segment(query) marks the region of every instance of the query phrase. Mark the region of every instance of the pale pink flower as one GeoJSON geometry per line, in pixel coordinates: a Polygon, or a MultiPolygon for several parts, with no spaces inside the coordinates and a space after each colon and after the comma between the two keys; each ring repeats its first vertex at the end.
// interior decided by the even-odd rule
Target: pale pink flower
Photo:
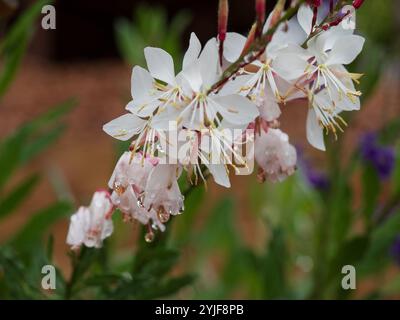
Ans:
{"type": "Polygon", "coordinates": [[[98,248],[102,246],[103,240],[111,235],[113,231],[113,224],[111,219],[111,215],[113,210],[113,206],[111,202],[109,193],[106,191],[97,191],[93,196],[91,203],[89,207],[80,207],[78,211],[71,217],[67,239],[67,243],[73,247],[71,248],[79,248],[82,244],[88,247],[94,247],[98,248]]]}
{"type": "Polygon", "coordinates": [[[283,181],[288,176],[294,173],[296,165],[297,157],[296,150],[289,142],[288,136],[279,129],[268,129],[268,131],[260,130],[260,133],[255,136],[255,151],[254,155],[256,161],[259,166],[259,177],[262,181],[267,180],[274,182],[283,181]]]}

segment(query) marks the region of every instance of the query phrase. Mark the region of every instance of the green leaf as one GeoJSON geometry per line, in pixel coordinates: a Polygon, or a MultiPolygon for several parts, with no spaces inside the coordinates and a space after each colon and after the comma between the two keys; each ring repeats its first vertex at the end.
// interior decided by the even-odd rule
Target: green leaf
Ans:
{"type": "Polygon", "coordinates": [[[52,2],[48,0],[40,0],[35,3],[23,13],[11,27],[4,39],[0,44],[0,55],[4,58],[3,65],[4,66],[0,74],[0,98],[2,97],[11,83],[15,75],[19,65],[25,52],[33,29],[32,25],[37,17],[41,12],[42,7],[47,4],[52,2]]]}
{"type": "MultiPolygon", "coordinates": [[[[203,186],[198,186],[190,190],[192,191],[185,196],[185,209],[183,214],[179,216],[179,219],[174,220],[174,227],[176,231],[176,240],[179,244],[183,244],[187,242],[189,238],[193,236],[191,230],[196,217],[196,214],[204,203],[203,202],[206,194],[205,190],[203,186]]],[[[183,189],[181,186],[181,190],[183,189]]]]}
{"type": "Polygon", "coordinates": [[[330,203],[331,207],[332,223],[331,227],[334,247],[335,250],[337,245],[339,247],[346,237],[350,229],[353,216],[352,205],[353,196],[352,194],[352,190],[349,186],[347,181],[345,175],[342,175],[337,178],[332,189],[330,203]]]}
{"type": "Polygon", "coordinates": [[[20,161],[24,164],[28,162],[31,159],[38,155],[44,150],[56,142],[60,138],[64,131],[66,127],[63,123],[54,127],[35,137],[32,142],[28,143],[23,149],[20,156],[20,161]]]}
{"type": "Polygon", "coordinates": [[[193,283],[196,278],[194,275],[184,275],[177,277],[171,278],[163,282],[156,286],[153,286],[144,292],[139,293],[136,297],[138,299],[144,299],[142,300],[150,299],[154,299],[166,297],[176,293],[183,288],[193,283]]]}
{"type": "Polygon", "coordinates": [[[40,240],[42,237],[44,232],[58,220],[68,215],[72,211],[72,207],[70,203],[64,202],[59,202],[39,211],[32,216],[25,225],[13,238],[11,242],[16,248],[23,249],[29,248],[33,244],[40,240]]]}
{"type": "Polygon", "coordinates": [[[20,128],[16,133],[0,143],[0,190],[4,185],[15,170],[17,168],[20,161],[20,156],[27,136],[27,132],[24,128],[20,128]]]}
{"type": "Polygon", "coordinates": [[[30,133],[34,133],[41,129],[46,127],[46,125],[54,125],[55,122],[60,120],[60,119],[68,114],[74,107],[78,102],[74,99],[69,99],[62,102],[52,107],[47,111],[35,119],[28,123],[24,126],[28,131],[30,133]]]}
{"type": "Polygon", "coordinates": [[[269,242],[267,252],[263,260],[262,266],[263,266],[262,270],[264,278],[264,299],[278,299],[287,298],[288,293],[287,284],[286,269],[285,262],[287,257],[287,253],[283,231],[279,229],[275,229],[272,233],[272,237],[269,242]]]}
{"type": "Polygon", "coordinates": [[[362,199],[363,203],[362,208],[366,223],[367,226],[370,226],[371,218],[377,207],[377,204],[380,193],[380,186],[381,188],[379,177],[377,171],[370,165],[366,165],[363,167],[362,182],[363,188],[362,199]]]}
{"type": "Polygon", "coordinates": [[[11,192],[4,197],[0,199],[0,219],[4,218],[11,213],[21,205],[24,200],[29,196],[33,189],[37,184],[39,180],[39,176],[35,174],[31,176],[26,179],[21,183],[14,188],[11,192]]]}
{"type": "Polygon", "coordinates": [[[137,31],[130,23],[127,19],[118,19],[115,25],[116,39],[117,46],[120,52],[125,61],[132,65],[139,65],[144,66],[145,62],[143,51],[145,46],[145,42],[137,31]]]}
{"type": "Polygon", "coordinates": [[[20,127],[12,134],[2,141],[0,143],[0,191],[5,184],[15,171],[19,167],[33,158],[56,140],[63,131],[64,127],[55,123],[69,111],[70,111],[75,102],[72,100],[68,100],[53,108],[37,118],[20,127]]]}
{"type": "Polygon", "coordinates": [[[177,262],[179,257],[179,253],[175,250],[171,249],[161,248],[149,249],[147,250],[142,250],[138,252],[135,258],[133,270],[132,274],[144,274],[153,276],[160,278],[170,271],[177,262]]]}
{"type": "Polygon", "coordinates": [[[226,249],[239,246],[237,232],[234,223],[234,215],[235,211],[234,206],[234,199],[227,197],[217,203],[215,207],[212,211],[204,228],[205,232],[200,233],[198,241],[198,245],[203,251],[211,248],[222,248],[226,249]]]}
{"type": "Polygon", "coordinates": [[[28,35],[21,37],[18,47],[14,50],[8,59],[4,62],[3,67],[0,74],[0,100],[2,96],[3,96],[13,80],[27,47],[28,43],[28,35]]]}
{"type": "Polygon", "coordinates": [[[2,272],[2,276],[0,273],[0,295],[2,299],[35,299],[43,296],[40,291],[40,287],[37,283],[33,282],[28,275],[29,271],[23,262],[13,249],[9,247],[2,247],[0,250],[0,269],[2,272]]]}
{"type": "MultiPolygon", "coordinates": [[[[365,254],[366,251],[369,244],[369,237],[360,236],[349,240],[341,245],[337,253],[331,260],[329,264],[328,281],[335,279],[342,276],[341,271],[342,267],[346,265],[356,265],[361,259],[365,254]]],[[[341,283],[338,280],[337,283],[341,283]]]]}
{"type": "Polygon", "coordinates": [[[390,247],[393,243],[393,242],[400,232],[400,211],[395,212],[389,217],[378,227],[372,232],[371,237],[370,244],[362,261],[360,265],[360,269],[362,273],[368,274],[376,271],[383,266],[388,263],[390,257],[389,253],[390,247]]]}

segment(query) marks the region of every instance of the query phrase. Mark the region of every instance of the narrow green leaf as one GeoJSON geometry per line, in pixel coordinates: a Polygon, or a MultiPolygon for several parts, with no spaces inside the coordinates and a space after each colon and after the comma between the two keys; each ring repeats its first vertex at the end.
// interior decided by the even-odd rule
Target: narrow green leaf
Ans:
{"type": "Polygon", "coordinates": [[[24,226],[13,238],[11,242],[15,247],[20,249],[24,248],[28,248],[42,238],[44,232],[58,220],[68,215],[72,211],[72,207],[70,203],[64,202],[59,202],[39,211],[32,216],[24,226]]]}
{"type": "Polygon", "coordinates": [[[12,134],[2,141],[0,143],[0,191],[5,184],[19,166],[30,160],[40,152],[53,143],[61,134],[64,128],[60,125],[56,126],[56,122],[63,116],[74,106],[75,102],[71,99],[56,106],[49,111],[38,117],[32,121],[20,127],[12,134]],[[46,127],[50,124],[52,125],[50,128],[46,127]]]}
{"type": "Polygon", "coordinates": [[[370,244],[361,263],[359,268],[361,272],[367,274],[373,272],[377,270],[384,265],[387,264],[390,258],[390,247],[398,234],[400,234],[400,211],[395,212],[389,217],[378,227],[372,232],[371,237],[370,244]]]}
{"type": "Polygon", "coordinates": [[[287,287],[287,280],[285,266],[286,255],[287,253],[284,237],[282,230],[274,229],[272,234],[272,238],[270,239],[266,255],[263,262],[264,288],[264,299],[281,299],[287,297],[288,292],[287,287]]]}
{"type": "Polygon", "coordinates": [[[27,163],[31,159],[40,154],[44,150],[56,142],[60,138],[66,127],[63,123],[59,125],[54,127],[34,138],[32,142],[26,144],[23,149],[21,153],[20,160],[23,164],[27,163]]]}
{"type": "Polygon", "coordinates": [[[39,176],[35,174],[29,177],[22,182],[18,185],[8,194],[0,200],[0,219],[5,218],[20,206],[24,200],[28,197],[39,180],[39,176]]]}
{"type": "Polygon", "coordinates": [[[35,3],[22,14],[7,33],[5,38],[0,44],[0,54],[3,59],[3,67],[0,74],[0,98],[2,97],[11,83],[16,73],[27,47],[29,39],[33,29],[32,25],[34,21],[41,12],[42,7],[52,1],[47,0],[40,0],[35,3]]]}
{"type": "Polygon", "coordinates": [[[372,216],[376,209],[381,187],[379,177],[377,171],[373,167],[369,165],[365,165],[363,169],[362,181],[363,183],[363,191],[362,196],[363,202],[362,209],[364,217],[365,217],[366,225],[370,226],[372,216]]]}
{"type": "Polygon", "coordinates": [[[165,281],[156,286],[153,286],[147,290],[138,294],[137,299],[154,299],[166,297],[170,296],[176,293],[183,288],[193,283],[196,277],[193,275],[185,275],[173,278],[172,278],[165,281]]]}

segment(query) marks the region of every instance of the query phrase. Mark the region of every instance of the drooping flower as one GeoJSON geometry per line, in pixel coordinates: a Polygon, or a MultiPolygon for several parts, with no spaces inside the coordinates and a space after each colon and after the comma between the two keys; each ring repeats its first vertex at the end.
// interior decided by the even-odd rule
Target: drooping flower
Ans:
{"type": "Polygon", "coordinates": [[[71,248],[79,248],[82,244],[88,247],[94,247],[98,248],[102,246],[103,240],[111,235],[113,231],[113,224],[111,219],[111,215],[113,211],[113,206],[111,202],[109,193],[106,191],[98,191],[93,196],[91,203],[89,207],[80,207],[78,211],[73,215],[71,216],[69,229],[67,239],[67,243],[73,247],[71,248]]]}
{"type": "Polygon", "coordinates": [[[161,164],[158,158],[154,158],[150,156],[144,156],[140,153],[125,152],[120,158],[109,182],[109,187],[113,189],[113,193],[111,198],[115,206],[119,208],[124,215],[126,220],[137,220],[143,224],[147,224],[151,221],[152,227],[165,231],[164,223],[169,220],[170,215],[175,215],[181,213],[183,209],[183,197],[177,183],[178,173],[178,167],[174,165],[161,164]]]}
{"type": "Polygon", "coordinates": [[[255,141],[255,159],[260,168],[259,171],[258,178],[262,181],[268,180],[274,182],[281,182],[288,176],[294,173],[296,167],[297,157],[296,150],[289,142],[288,136],[279,129],[269,129],[267,132],[260,130],[259,134],[256,134],[255,141]]]}
{"type": "MultiPolygon", "coordinates": [[[[325,150],[325,145],[323,139],[323,130],[332,131],[336,136],[337,130],[342,131],[344,123],[339,115],[342,111],[360,110],[360,102],[359,97],[362,93],[355,89],[353,81],[357,83],[361,75],[350,73],[343,67],[354,61],[361,51],[365,40],[360,36],[352,34],[353,30],[344,29],[340,24],[310,39],[307,43],[307,49],[297,46],[291,46],[283,50],[274,62],[274,68],[282,77],[300,87],[304,87],[304,92],[308,98],[310,107],[307,122],[307,138],[313,146],[321,150],[325,150]]],[[[307,27],[310,23],[311,15],[299,10],[298,19],[306,33],[311,32],[307,27]]]]}

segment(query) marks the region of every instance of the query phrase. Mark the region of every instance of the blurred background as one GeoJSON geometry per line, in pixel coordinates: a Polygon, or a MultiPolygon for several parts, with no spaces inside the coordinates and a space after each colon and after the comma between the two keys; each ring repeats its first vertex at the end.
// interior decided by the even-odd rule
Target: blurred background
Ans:
{"type": "MultiPolygon", "coordinates": [[[[297,299],[310,298],[400,298],[400,163],[399,159],[400,143],[400,58],[400,2],[367,0],[357,16],[358,32],[367,39],[364,51],[350,68],[350,72],[365,73],[360,86],[363,92],[362,111],[345,116],[349,126],[336,142],[330,135],[328,153],[317,152],[306,141],[305,127],[307,107],[304,102],[295,102],[284,107],[281,125],[299,151],[299,167],[296,174],[281,184],[259,184],[255,175],[232,177],[232,189],[226,190],[209,181],[207,192],[202,186],[186,194],[186,212],[169,223],[167,234],[158,236],[154,244],[143,244],[141,226],[122,224],[118,216],[115,232],[104,248],[95,253],[88,249],[72,255],[65,243],[69,216],[77,206],[89,203],[93,191],[105,187],[119,155],[126,146],[115,141],[101,130],[103,124],[122,114],[129,99],[132,65],[144,65],[143,49],[147,46],[158,46],[169,51],[178,62],[188,44],[190,32],[195,32],[203,43],[216,34],[218,1],[59,0],[52,2],[56,9],[56,30],[43,30],[40,26],[42,1],[0,0],[0,278],[0,298],[156,298],[160,297],[191,298],[297,299]],[[61,284],[55,293],[40,290],[41,267],[45,262],[57,265],[61,284]],[[341,290],[341,267],[348,264],[357,266],[357,290],[341,290]]],[[[229,30],[246,34],[254,20],[253,1],[234,1],[230,2],[229,30]]],[[[267,0],[269,11],[274,3],[267,0]]]]}

